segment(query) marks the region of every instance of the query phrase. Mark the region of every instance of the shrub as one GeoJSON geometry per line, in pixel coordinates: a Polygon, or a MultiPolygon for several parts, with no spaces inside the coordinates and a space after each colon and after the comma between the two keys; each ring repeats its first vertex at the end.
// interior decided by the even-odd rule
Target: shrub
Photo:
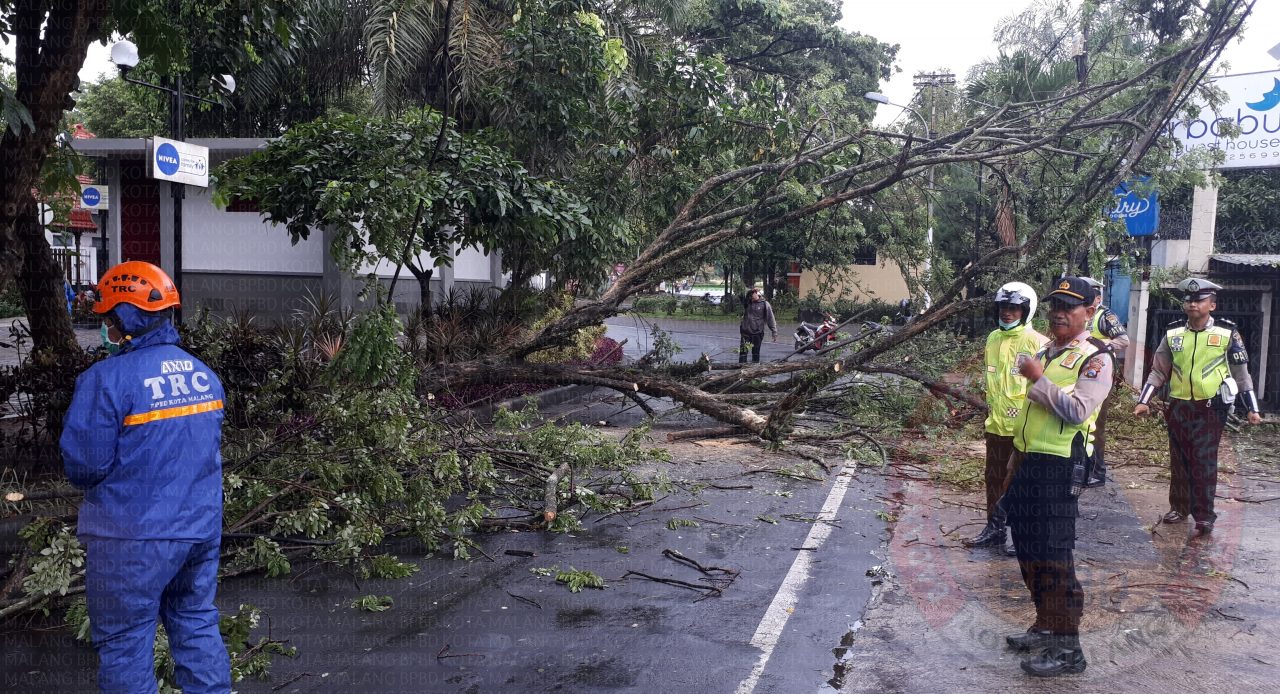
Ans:
{"type": "Polygon", "coordinates": [[[634,299],[632,306],[632,311],[639,313],[656,313],[660,311],[660,306],[659,302],[662,297],[654,296],[645,296],[634,299]]]}
{"type": "Polygon", "coordinates": [[[787,290],[779,290],[770,301],[776,312],[786,311],[789,312],[795,309],[798,304],[798,299],[795,293],[787,290]]]}
{"type": "Polygon", "coordinates": [[[723,296],[719,305],[719,310],[724,314],[739,314],[742,312],[741,299],[740,295],[731,292],[730,294],[723,296]]]}
{"type": "Polygon", "coordinates": [[[5,282],[0,290],[0,318],[6,318],[24,315],[25,310],[19,293],[15,281],[11,280],[5,282]]]}

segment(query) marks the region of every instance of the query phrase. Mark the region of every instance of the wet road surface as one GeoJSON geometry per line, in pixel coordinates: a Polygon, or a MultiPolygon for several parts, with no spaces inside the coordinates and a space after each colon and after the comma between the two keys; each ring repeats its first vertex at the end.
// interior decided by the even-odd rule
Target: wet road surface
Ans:
{"type": "MultiPolygon", "coordinates": [[[[881,477],[839,466],[820,483],[749,471],[768,467],[801,469],[801,459],[762,452],[757,446],[726,441],[672,444],[675,462],[651,470],[674,480],[743,488],[675,492],[643,512],[585,519],[583,530],[567,535],[538,532],[503,532],[476,536],[481,549],[470,562],[417,557],[406,547],[400,558],[417,562],[423,570],[407,579],[355,581],[349,573],[330,567],[295,566],[294,576],[280,579],[232,578],[222,583],[218,603],[225,612],[246,601],[266,611],[262,630],[299,648],[296,659],[277,658],[269,682],[245,681],[236,685],[239,692],[763,692],[829,691],[837,660],[832,651],[860,618],[873,588],[866,570],[883,562],[884,523],[876,515],[881,477]],[[670,548],[698,562],[739,572],[720,598],[623,574],[631,571],[698,584],[703,574],[662,554],[670,548]],[[552,567],[590,570],[604,577],[607,588],[576,593],[531,569],[552,567]],[[353,610],[350,601],[368,594],[391,595],[395,605],[384,613],[353,610]],[[688,519],[698,526],[668,529],[672,518],[688,519]]],[[[92,691],[93,651],[62,631],[4,634],[1,690],[8,692],[92,691]]],[[[609,397],[597,405],[567,404],[568,417],[586,421],[623,405],[609,397]]]]}

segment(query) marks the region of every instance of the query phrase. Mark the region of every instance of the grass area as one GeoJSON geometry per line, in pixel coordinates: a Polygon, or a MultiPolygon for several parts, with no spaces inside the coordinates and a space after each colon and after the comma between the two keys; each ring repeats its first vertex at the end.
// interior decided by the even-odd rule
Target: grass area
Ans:
{"type": "Polygon", "coordinates": [[[1134,398],[1126,386],[1114,388],[1108,399],[1109,410],[1105,428],[1106,442],[1106,456],[1110,467],[1113,461],[1146,465],[1154,464],[1167,467],[1169,463],[1168,440],[1162,414],[1155,413],[1143,420],[1133,416],[1134,398]]]}
{"type": "Polygon", "coordinates": [[[930,476],[936,482],[949,485],[954,488],[967,491],[981,490],[985,488],[985,477],[986,461],[985,457],[949,455],[934,460],[935,465],[930,470],[930,476]]]}

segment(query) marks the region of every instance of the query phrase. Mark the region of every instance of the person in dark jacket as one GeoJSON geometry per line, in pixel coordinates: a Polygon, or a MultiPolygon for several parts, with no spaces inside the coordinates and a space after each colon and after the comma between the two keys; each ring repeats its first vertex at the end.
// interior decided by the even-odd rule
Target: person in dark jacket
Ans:
{"type": "Polygon", "coordinates": [[[746,363],[748,350],[750,350],[753,362],[758,364],[766,326],[772,333],[772,340],[776,343],[778,335],[777,326],[773,310],[769,302],[763,299],[761,290],[757,287],[752,287],[747,291],[744,303],[744,313],[740,326],[741,343],[739,353],[739,363],[746,363]]]}
{"type": "Polygon", "coordinates": [[[219,379],[209,367],[182,348],[170,314],[181,302],[172,280],[156,266],[135,260],[113,267],[103,278],[93,310],[104,317],[110,341],[120,344],[120,353],[90,367],[78,378],[60,441],[67,477],[86,493],[79,514],[78,534],[87,551],[85,584],[92,639],[100,660],[98,683],[103,692],[155,692],[153,645],[158,621],[164,623],[175,663],[175,683],[187,694],[230,691],[230,663],[220,632],[215,597],[222,525],[222,475],[220,451],[224,391],[219,379]]]}

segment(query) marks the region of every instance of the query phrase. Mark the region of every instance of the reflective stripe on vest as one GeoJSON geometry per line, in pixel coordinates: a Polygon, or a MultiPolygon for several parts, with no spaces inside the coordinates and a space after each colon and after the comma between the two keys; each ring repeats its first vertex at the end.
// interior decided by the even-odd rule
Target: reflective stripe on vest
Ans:
{"type": "Polygon", "coordinates": [[[1230,328],[1215,325],[1200,331],[1193,331],[1184,326],[1168,330],[1165,338],[1171,354],[1170,397],[1181,400],[1206,400],[1215,396],[1223,382],[1230,374],[1227,362],[1227,351],[1230,347],[1232,332],[1230,328]]]}
{"type": "Polygon", "coordinates": [[[166,408],[128,415],[123,420],[124,426],[133,426],[161,420],[188,416],[223,409],[223,402],[219,400],[209,402],[166,408]]]}
{"type": "MultiPolygon", "coordinates": [[[[1077,434],[1083,434],[1087,454],[1092,454],[1092,434],[1100,407],[1081,423],[1073,424],[1067,422],[1043,405],[1028,400],[1015,426],[1014,442],[1016,449],[1024,453],[1039,453],[1069,458],[1073,442],[1077,434]]],[[[1091,341],[1073,341],[1072,345],[1054,358],[1046,362],[1046,354],[1041,356],[1045,377],[1065,393],[1073,393],[1081,371],[1091,358],[1102,350],[1091,341]]]]}

